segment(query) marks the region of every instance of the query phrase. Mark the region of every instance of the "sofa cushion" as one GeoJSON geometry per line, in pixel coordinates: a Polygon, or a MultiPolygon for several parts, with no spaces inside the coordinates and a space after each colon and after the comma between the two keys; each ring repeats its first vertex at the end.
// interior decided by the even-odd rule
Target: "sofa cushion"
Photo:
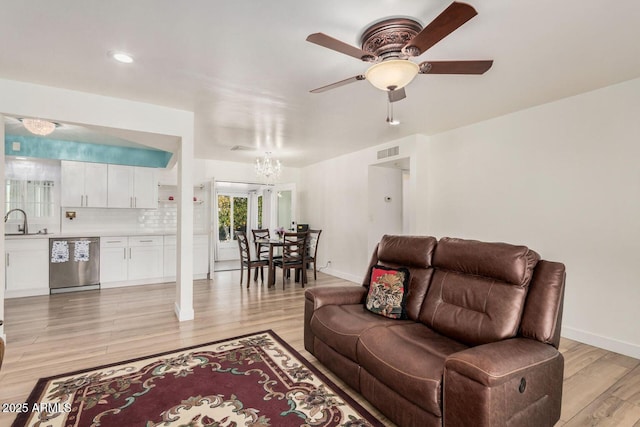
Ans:
{"type": "Polygon", "coordinates": [[[410,322],[386,318],[372,313],[365,309],[363,304],[355,304],[353,305],[330,305],[324,306],[315,311],[310,323],[311,330],[316,337],[345,357],[357,362],[356,349],[357,342],[361,333],[372,327],[394,325],[401,323],[410,322]]]}
{"type": "Polygon", "coordinates": [[[516,246],[503,243],[486,243],[469,240],[444,238],[439,242],[434,254],[434,263],[435,270],[430,287],[419,317],[420,321],[442,334],[470,345],[477,345],[509,338],[516,335],[522,314],[529,283],[534,268],[539,259],[537,254],[523,246],[516,246]]]}
{"type": "Polygon", "coordinates": [[[384,235],[372,255],[368,270],[363,282],[363,286],[368,286],[370,282],[371,267],[377,264],[389,267],[406,267],[410,273],[409,291],[406,300],[406,311],[409,319],[417,320],[430,283],[433,270],[431,266],[432,258],[437,241],[433,236],[408,236],[384,235]]]}
{"type": "Polygon", "coordinates": [[[440,269],[490,278],[520,286],[526,286],[531,279],[535,267],[540,258],[538,254],[524,246],[518,246],[505,243],[493,243],[443,237],[438,243],[433,256],[433,267],[440,269]]]}
{"type": "Polygon", "coordinates": [[[467,349],[465,345],[437,333],[422,324],[412,322],[410,323],[395,323],[391,326],[370,328],[362,333],[357,348],[357,355],[360,365],[384,384],[413,403],[437,416],[441,416],[441,392],[445,358],[452,354],[467,349]]]}
{"type": "Polygon", "coordinates": [[[391,268],[380,265],[376,265],[372,268],[371,281],[365,303],[365,307],[370,311],[375,314],[394,319],[406,319],[406,297],[408,292],[409,276],[409,270],[405,268],[391,268]]]}
{"type": "Polygon", "coordinates": [[[388,263],[410,267],[421,268],[426,268],[431,267],[432,257],[437,241],[434,237],[426,236],[408,236],[384,235],[378,245],[377,254],[377,258],[388,263]]]}

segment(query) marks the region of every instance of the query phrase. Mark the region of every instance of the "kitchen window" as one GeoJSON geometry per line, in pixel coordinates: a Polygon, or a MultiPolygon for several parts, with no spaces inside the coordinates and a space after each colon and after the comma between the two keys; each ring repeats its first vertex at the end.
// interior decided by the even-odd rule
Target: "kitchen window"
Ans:
{"type": "MultiPolygon", "coordinates": [[[[21,209],[26,212],[31,231],[35,231],[41,228],[54,228],[59,226],[59,220],[60,192],[59,188],[60,178],[60,162],[55,160],[7,157],[5,161],[5,213],[12,209],[21,209]]],[[[17,228],[18,224],[22,223],[23,219],[19,211],[10,215],[7,222],[9,229],[17,228]]]]}
{"type": "MultiPolygon", "coordinates": [[[[30,180],[26,181],[11,179],[6,179],[6,204],[5,213],[12,209],[23,209],[27,214],[29,219],[47,219],[54,216],[54,182],[47,180],[30,180]]],[[[11,214],[10,219],[23,219],[17,212],[11,214]]]]}

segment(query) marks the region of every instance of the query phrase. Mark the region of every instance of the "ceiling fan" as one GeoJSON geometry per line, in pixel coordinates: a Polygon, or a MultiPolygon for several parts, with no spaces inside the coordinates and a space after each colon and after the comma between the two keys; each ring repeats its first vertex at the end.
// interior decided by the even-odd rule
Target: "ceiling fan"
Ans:
{"type": "Polygon", "coordinates": [[[410,83],[417,74],[482,74],[491,68],[493,60],[443,61],[426,61],[418,64],[408,59],[419,56],[476,15],[476,10],[466,3],[454,2],[425,27],[415,20],[408,18],[392,18],[383,20],[372,25],[365,30],[360,40],[361,49],[321,33],[315,33],[308,36],[306,40],[313,43],[373,64],[364,73],[309,91],[313,93],[319,93],[361,80],[368,80],[374,87],[388,92],[389,102],[396,102],[406,97],[405,86],[410,83]]]}

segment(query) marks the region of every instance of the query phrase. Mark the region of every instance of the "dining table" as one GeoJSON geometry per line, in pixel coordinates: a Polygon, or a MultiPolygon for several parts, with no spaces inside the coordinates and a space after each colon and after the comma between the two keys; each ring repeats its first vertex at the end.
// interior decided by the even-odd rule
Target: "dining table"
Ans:
{"type": "MultiPolygon", "coordinates": [[[[282,247],[284,243],[283,239],[277,238],[262,238],[258,239],[255,239],[254,242],[258,247],[268,245],[269,249],[268,268],[268,287],[275,286],[275,274],[274,255],[276,247],[282,247]]],[[[257,253],[261,252],[258,249],[257,253]]]]}

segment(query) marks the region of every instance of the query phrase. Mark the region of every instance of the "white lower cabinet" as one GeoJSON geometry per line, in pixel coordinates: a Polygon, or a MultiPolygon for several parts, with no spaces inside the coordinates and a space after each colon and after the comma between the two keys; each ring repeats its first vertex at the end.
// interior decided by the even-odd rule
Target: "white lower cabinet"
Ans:
{"type": "MultiPolygon", "coordinates": [[[[129,236],[101,237],[100,268],[100,281],[102,286],[106,288],[111,287],[156,283],[175,280],[177,260],[176,235],[166,235],[164,236],[129,236]]],[[[209,243],[207,235],[194,235],[193,262],[193,275],[195,279],[206,278],[209,272],[209,243]]]]}
{"type": "Polygon", "coordinates": [[[41,295],[45,295],[49,294],[49,259],[48,255],[49,245],[48,239],[41,239],[10,240],[5,240],[5,264],[6,268],[5,273],[5,297],[9,298],[41,295]]]}
{"type": "Polygon", "coordinates": [[[203,276],[207,276],[209,272],[209,240],[207,235],[195,235],[193,239],[193,270],[194,276],[199,278],[203,276]]]}
{"type": "MultiPolygon", "coordinates": [[[[209,241],[207,235],[194,235],[193,240],[193,276],[197,279],[206,278],[209,272],[209,241]]],[[[164,276],[168,279],[174,280],[176,276],[177,258],[177,247],[175,235],[164,235],[164,276]]]]}
{"type": "Polygon", "coordinates": [[[163,276],[163,236],[120,236],[118,237],[101,237],[100,270],[100,277],[101,285],[123,285],[129,285],[160,282],[163,276]]]}
{"type": "Polygon", "coordinates": [[[163,236],[142,236],[140,237],[129,237],[129,269],[128,274],[130,280],[150,279],[163,277],[163,236]]]}
{"type": "Polygon", "coordinates": [[[128,237],[101,237],[100,242],[100,280],[101,284],[115,282],[125,282],[128,278],[128,237]]]}

